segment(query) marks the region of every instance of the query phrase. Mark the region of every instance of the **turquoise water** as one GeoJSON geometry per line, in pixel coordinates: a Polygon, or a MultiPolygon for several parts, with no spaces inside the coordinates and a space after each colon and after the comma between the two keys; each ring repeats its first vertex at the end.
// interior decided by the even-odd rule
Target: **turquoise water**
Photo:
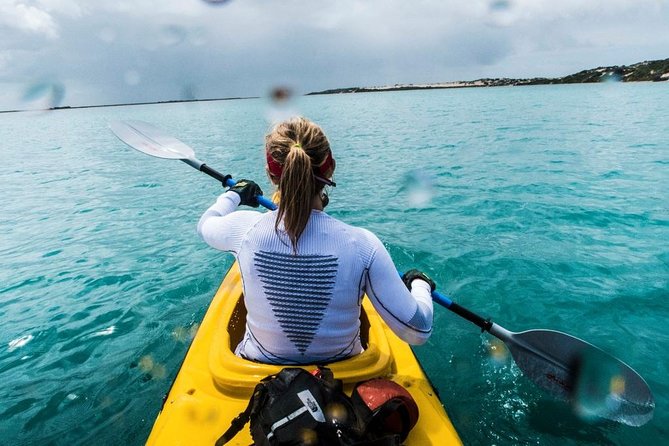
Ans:
{"type": "MultiPolygon", "coordinates": [[[[466,445],[573,445],[578,444],[641,445],[668,442],[669,342],[669,128],[666,124],[667,84],[604,84],[402,92],[304,97],[293,107],[323,125],[331,140],[337,160],[336,187],[328,212],[350,223],[372,229],[385,243],[400,270],[415,266],[430,273],[443,291],[460,303],[513,331],[540,328],[561,330],[591,342],[631,365],[648,381],[657,401],[655,419],[640,428],[582,421],[569,408],[536,388],[510,361],[493,360],[490,336],[444,309],[436,308],[434,335],[426,346],[415,348],[466,445]]],[[[153,123],[192,146],[202,160],[226,173],[256,179],[269,191],[262,164],[262,137],[267,128],[268,106],[263,99],[192,104],[172,104],[0,115],[2,214],[0,222],[0,434],[4,444],[142,444],[210,300],[232,260],[202,244],[194,231],[198,217],[221,190],[214,181],[179,162],[149,158],[122,145],[106,128],[112,119],[141,119],[153,123]]]]}

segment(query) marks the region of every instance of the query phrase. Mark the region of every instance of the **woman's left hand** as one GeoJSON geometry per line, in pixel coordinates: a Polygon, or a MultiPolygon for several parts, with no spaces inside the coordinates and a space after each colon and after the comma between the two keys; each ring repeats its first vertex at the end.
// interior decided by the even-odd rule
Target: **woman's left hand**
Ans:
{"type": "Polygon", "coordinates": [[[245,205],[250,206],[256,208],[260,205],[256,197],[260,195],[261,197],[263,194],[263,192],[259,186],[255,182],[251,180],[241,179],[233,186],[228,190],[238,194],[241,198],[240,205],[245,205]]]}

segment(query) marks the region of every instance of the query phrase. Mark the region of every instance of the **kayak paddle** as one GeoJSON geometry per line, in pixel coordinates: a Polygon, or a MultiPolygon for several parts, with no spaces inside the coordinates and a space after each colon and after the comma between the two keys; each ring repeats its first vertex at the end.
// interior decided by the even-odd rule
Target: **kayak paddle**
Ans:
{"type": "Polygon", "coordinates": [[[641,376],[626,364],[585,341],[559,331],[539,329],[514,333],[489,320],[482,317],[459,305],[435,290],[432,295],[434,301],[474,324],[504,342],[521,371],[539,386],[555,396],[571,401],[578,412],[587,417],[594,416],[611,420],[632,426],[640,426],[652,419],[655,403],[650,388],[641,376]]]}
{"type": "MultiPolygon", "coordinates": [[[[597,416],[633,426],[640,426],[652,419],[655,403],[651,391],[641,376],[626,364],[588,343],[565,333],[551,330],[532,330],[515,333],[462,307],[443,294],[436,291],[431,294],[434,301],[478,326],[504,342],[521,371],[538,385],[554,395],[574,402],[582,413],[588,416],[597,416]]],[[[227,175],[223,175],[195,158],[194,150],[177,139],[164,134],[161,130],[145,122],[135,120],[131,121],[116,121],[110,125],[112,132],[127,145],[146,154],[159,158],[180,160],[230,187],[237,183],[227,175]]],[[[276,209],[276,205],[265,197],[257,196],[259,203],[269,209],[276,209]]]]}
{"type": "MultiPolygon", "coordinates": [[[[180,140],[164,134],[163,131],[145,122],[136,120],[116,121],[110,124],[111,130],[122,142],[135,149],[148,155],[165,159],[178,159],[200,171],[216,179],[228,187],[233,187],[236,183],[229,175],[224,175],[195,158],[194,150],[180,140]]],[[[260,195],[256,197],[260,205],[271,210],[276,209],[276,205],[270,200],[260,195]]]]}

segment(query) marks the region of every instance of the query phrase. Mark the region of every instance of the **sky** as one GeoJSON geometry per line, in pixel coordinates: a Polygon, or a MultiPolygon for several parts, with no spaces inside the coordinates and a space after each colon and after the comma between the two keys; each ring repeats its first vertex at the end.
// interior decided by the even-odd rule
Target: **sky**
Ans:
{"type": "Polygon", "coordinates": [[[627,65],[642,61],[669,58],[669,0],[242,0],[0,0],[0,110],[213,98],[263,96],[276,86],[288,87],[298,94],[343,87],[445,82],[493,77],[556,77],[599,66],[627,65]]]}

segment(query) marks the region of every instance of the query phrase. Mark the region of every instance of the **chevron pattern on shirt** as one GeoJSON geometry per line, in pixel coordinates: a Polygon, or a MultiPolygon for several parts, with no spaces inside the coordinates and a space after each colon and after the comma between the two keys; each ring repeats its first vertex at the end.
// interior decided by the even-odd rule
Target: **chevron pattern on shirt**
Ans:
{"type": "Polygon", "coordinates": [[[337,258],[333,256],[283,254],[262,251],[255,253],[254,262],[265,293],[280,326],[286,336],[295,346],[300,353],[304,354],[313,340],[323,318],[325,311],[331,300],[337,271],[337,258]]]}

